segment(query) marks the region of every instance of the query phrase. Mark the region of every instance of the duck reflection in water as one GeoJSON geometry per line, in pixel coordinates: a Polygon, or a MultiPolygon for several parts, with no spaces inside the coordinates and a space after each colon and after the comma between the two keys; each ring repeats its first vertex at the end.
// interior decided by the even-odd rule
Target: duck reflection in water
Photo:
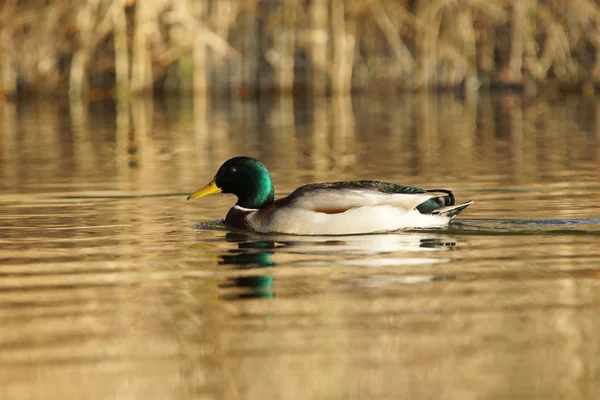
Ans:
{"type": "MultiPolygon", "coordinates": [[[[237,269],[249,269],[270,268],[275,265],[271,257],[275,246],[275,241],[261,240],[249,241],[247,235],[233,232],[228,232],[225,237],[226,241],[238,244],[238,249],[230,251],[234,254],[222,254],[219,264],[233,266],[237,269]]],[[[218,286],[222,289],[226,289],[227,293],[223,293],[222,297],[229,300],[255,298],[270,298],[274,297],[274,293],[272,289],[274,277],[268,275],[243,275],[245,276],[230,277],[218,286]]]]}
{"type": "MultiPolygon", "coordinates": [[[[228,232],[225,236],[225,241],[237,244],[237,247],[220,256],[219,264],[233,267],[237,270],[256,270],[274,267],[276,264],[272,257],[276,252],[292,254],[311,254],[315,256],[330,255],[340,255],[335,264],[366,267],[386,267],[435,264],[446,262],[448,258],[405,256],[407,252],[423,252],[441,250],[452,250],[456,248],[456,241],[448,237],[421,233],[402,235],[361,235],[331,238],[325,237],[297,237],[286,235],[261,235],[252,233],[228,232]]],[[[240,275],[227,278],[219,287],[223,290],[222,297],[226,299],[271,298],[276,295],[273,289],[274,279],[270,273],[260,274],[239,273],[240,275]]],[[[401,276],[389,280],[389,282],[412,283],[448,279],[448,277],[435,275],[417,276],[401,276]]],[[[292,262],[286,262],[284,266],[328,266],[332,261],[316,257],[308,260],[303,259],[292,262]]],[[[356,280],[356,276],[352,282],[372,286],[373,279],[379,282],[386,279],[369,272],[356,280]]]]}

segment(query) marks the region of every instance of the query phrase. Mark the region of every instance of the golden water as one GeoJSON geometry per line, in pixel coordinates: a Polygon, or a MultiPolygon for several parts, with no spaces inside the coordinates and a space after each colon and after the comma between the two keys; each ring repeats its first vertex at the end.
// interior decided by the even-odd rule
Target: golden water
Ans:
{"type": "Polygon", "coordinates": [[[574,97],[551,101],[523,101],[517,96],[484,97],[470,102],[442,96],[302,100],[272,99],[260,103],[233,101],[204,103],[134,101],[128,104],[70,104],[57,101],[2,105],[0,113],[0,399],[594,399],[600,388],[600,110],[598,101],[574,97]],[[459,201],[476,200],[448,229],[345,237],[300,237],[229,232],[213,221],[223,217],[234,199],[223,195],[186,203],[185,195],[208,182],[225,159],[243,154],[260,158],[272,172],[277,192],[284,195],[303,183],[345,179],[376,179],[429,188],[451,188],[459,201]]]}

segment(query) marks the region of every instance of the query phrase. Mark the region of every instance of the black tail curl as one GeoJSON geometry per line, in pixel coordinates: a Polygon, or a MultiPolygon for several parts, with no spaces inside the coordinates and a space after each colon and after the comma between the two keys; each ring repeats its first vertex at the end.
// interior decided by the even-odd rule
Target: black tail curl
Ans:
{"type": "Polygon", "coordinates": [[[425,192],[435,192],[439,193],[440,192],[445,193],[448,195],[446,196],[441,196],[434,199],[443,207],[455,205],[455,199],[453,194],[451,191],[443,189],[434,189],[432,190],[428,190],[425,192]]]}

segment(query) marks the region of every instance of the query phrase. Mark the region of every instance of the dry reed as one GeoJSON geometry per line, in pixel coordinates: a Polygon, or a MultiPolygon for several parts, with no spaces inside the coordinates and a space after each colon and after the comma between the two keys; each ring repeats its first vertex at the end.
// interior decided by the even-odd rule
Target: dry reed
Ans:
{"type": "Polygon", "coordinates": [[[592,91],[600,81],[600,10],[595,0],[576,0],[569,2],[554,0],[230,0],[72,0],[57,2],[42,0],[4,0],[0,8],[0,89],[4,97],[23,91],[46,93],[67,93],[76,98],[86,95],[122,95],[152,91],[207,93],[232,90],[243,96],[265,91],[290,92],[300,89],[318,93],[345,93],[381,87],[392,90],[424,90],[436,88],[460,88],[468,92],[496,86],[535,88],[549,84],[592,91]]]}

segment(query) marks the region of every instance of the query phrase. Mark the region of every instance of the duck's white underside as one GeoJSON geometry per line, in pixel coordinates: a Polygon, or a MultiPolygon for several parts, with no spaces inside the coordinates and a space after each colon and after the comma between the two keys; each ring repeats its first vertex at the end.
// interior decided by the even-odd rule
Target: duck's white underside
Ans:
{"type": "Polygon", "coordinates": [[[289,206],[276,209],[270,213],[261,221],[253,212],[247,217],[256,232],[273,232],[312,235],[333,235],[384,232],[417,227],[423,228],[445,226],[452,218],[447,216],[431,214],[422,214],[414,208],[426,200],[441,195],[437,193],[407,194],[392,194],[362,189],[344,189],[340,190],[314,190],[304,194],[291,202],[289,206]],[[335,213],[317,212],[313,210],[332,209],[347,209],[346,211],[335,213]]]}
{"type": "Polygon", "coordinates": [[[329,214],[301,209],[295,209],[291,212],[285,209],[272,211],[263,221],[258,222],[252,213],[249,217],[249,221],[257,232],[273,232],[312,235],[333,235],[367,233],[391,231],[402,229],[420,227],[436,227],[448,224],[450,218],[437,215],[424,215],[415,210],[408,211],[390,206],[367,206],[353,208],[341,213],[329,214]]]}

